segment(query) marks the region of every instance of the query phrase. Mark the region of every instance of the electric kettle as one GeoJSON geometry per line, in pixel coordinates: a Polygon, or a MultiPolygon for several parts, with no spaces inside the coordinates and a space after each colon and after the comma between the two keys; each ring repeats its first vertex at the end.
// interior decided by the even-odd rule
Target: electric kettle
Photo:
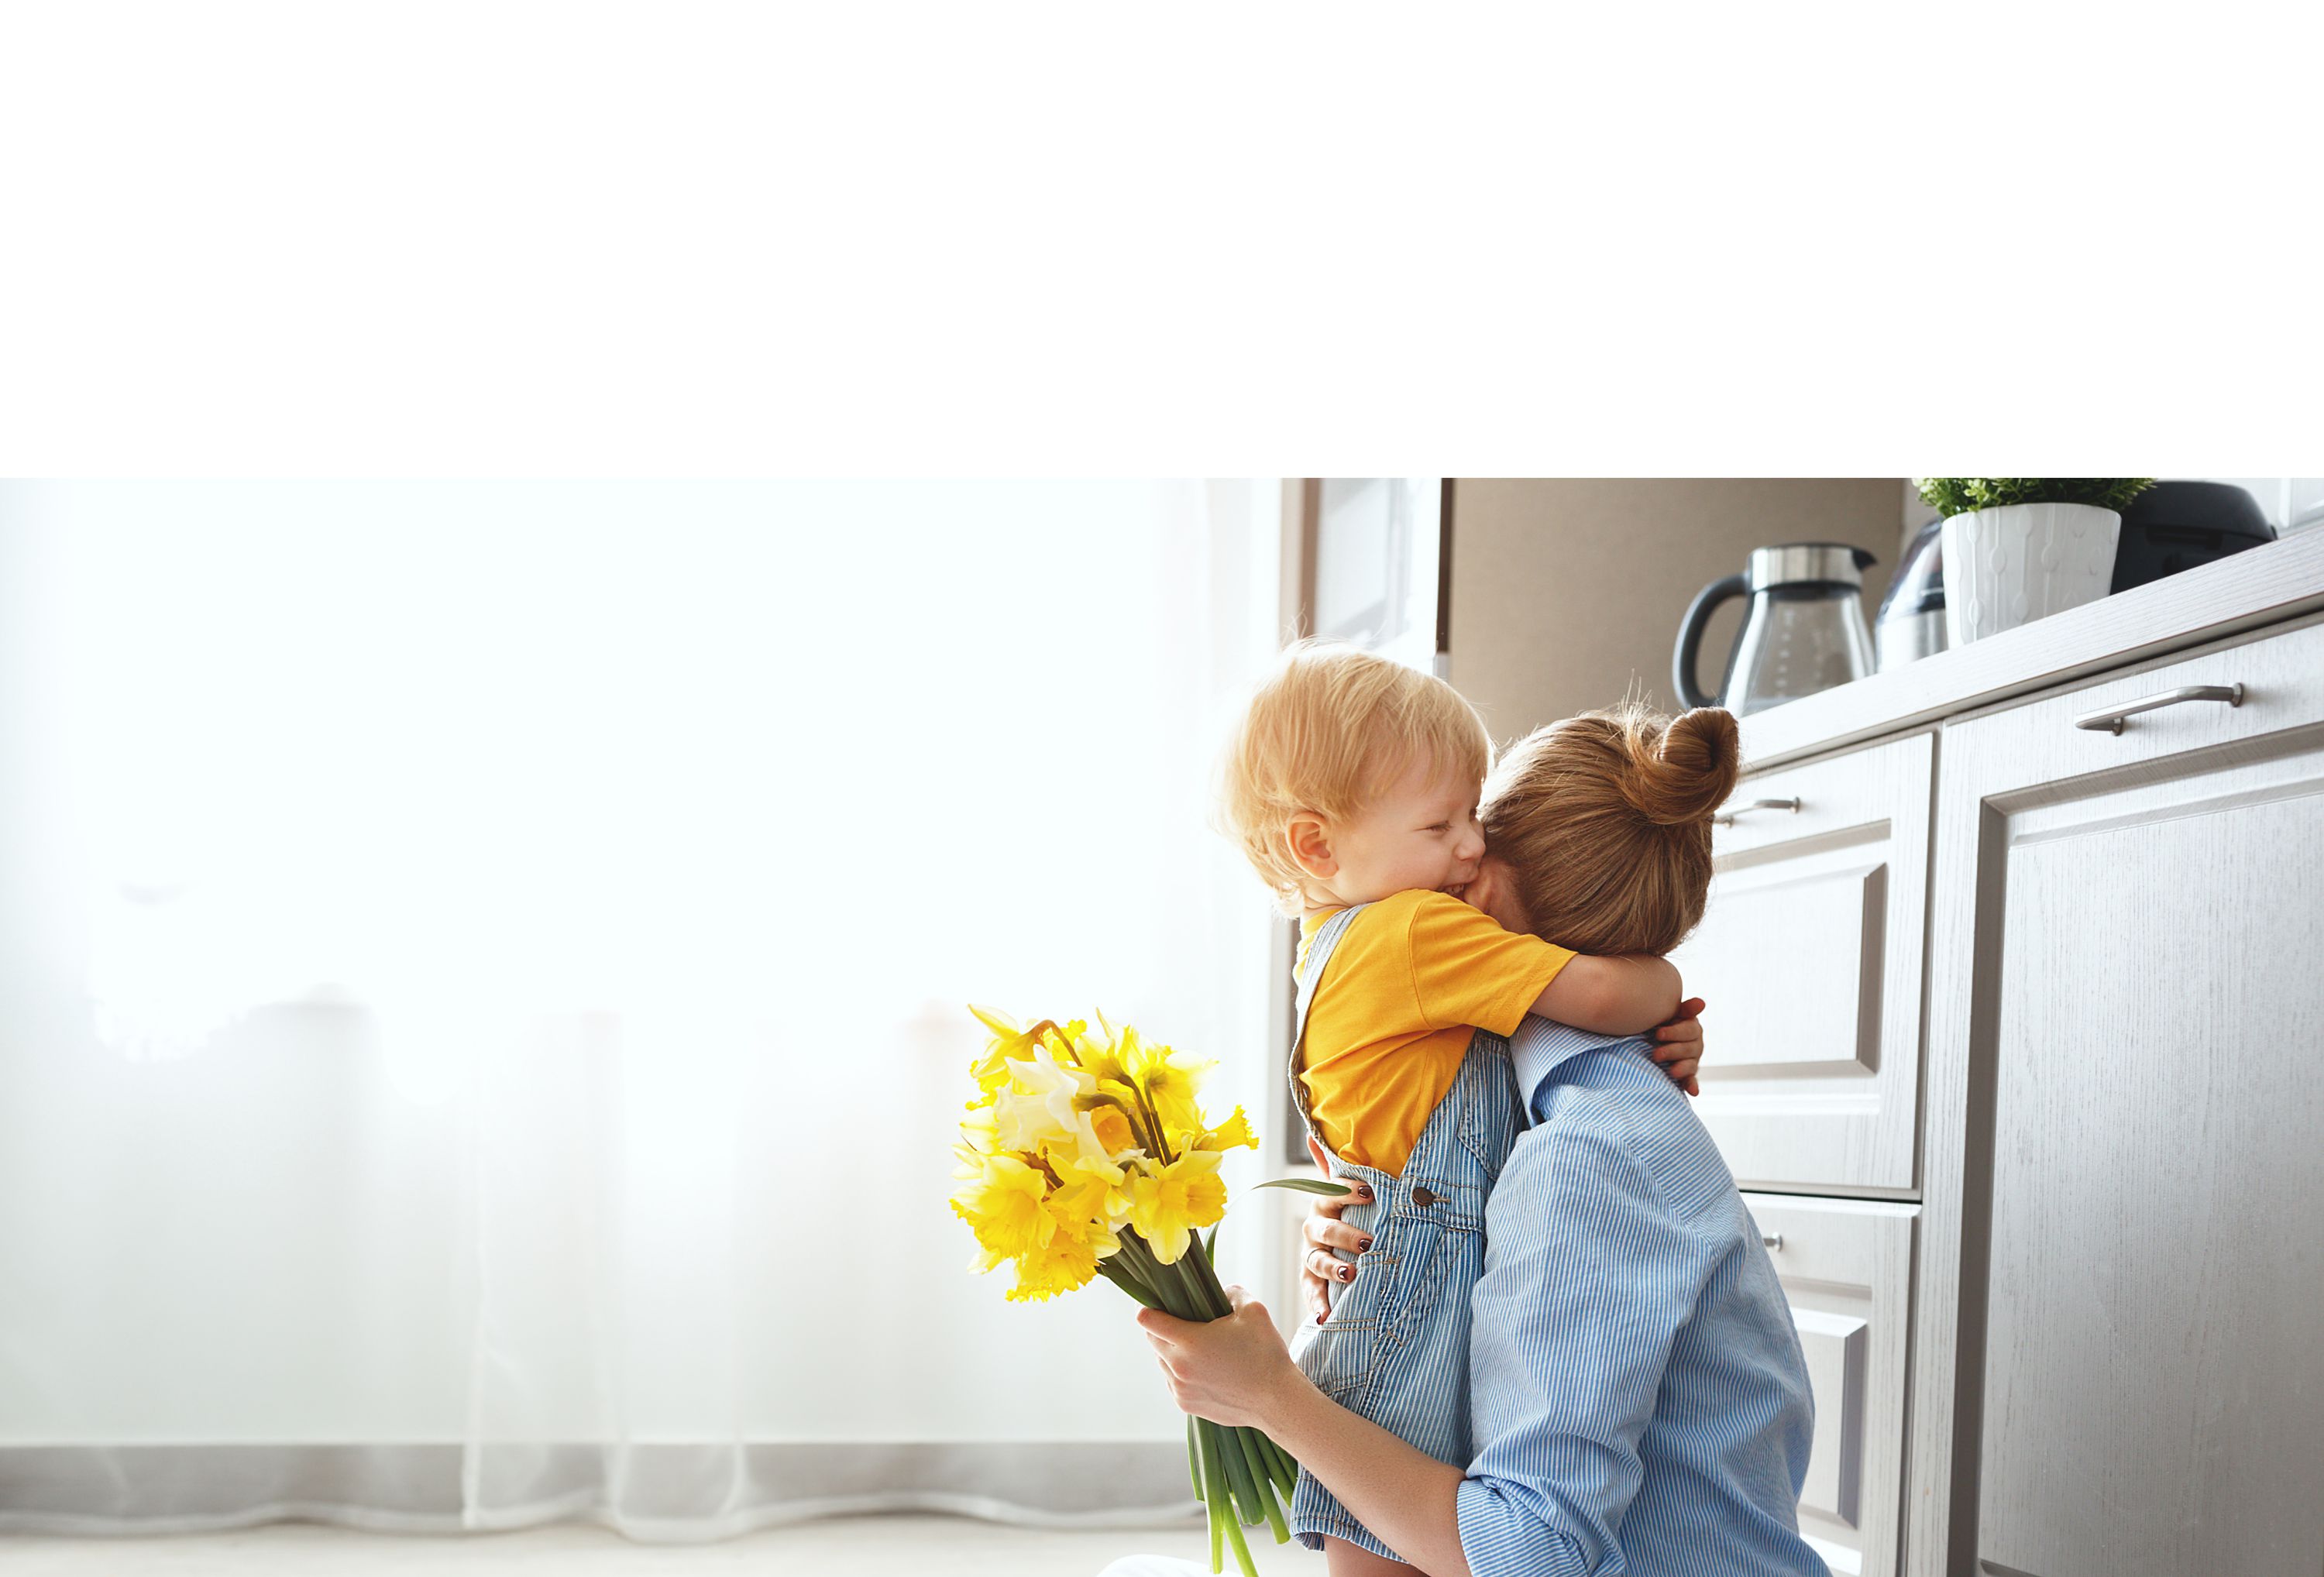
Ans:
{"type": "Polygon", "coordinates": [[[1740,716],[1847,682],[1874,671],[1872,643],[1861,604],[1862,570],[1877,561],[1871,553],[1847,544],[1812,541],[1760,548],[1749,553],[1746,571],[1714,582],[1696,595],[1683,617],[1674,655],[1674,686],[1689,707],[1720,706],[1740,716]],[[1694,676],[1702,637],[1716,607],[1738,595],[1750,598],[1718,694],[1705,695],[1694,676]]]}
{"type": "Polygon", "coordinates": [[[1906,548],[1873,621],[1879,671],[1885,672],[1946,649],[1945,590],[1942,571],[1941,517],[1933,517],[1920,528],[1906,548]]]}

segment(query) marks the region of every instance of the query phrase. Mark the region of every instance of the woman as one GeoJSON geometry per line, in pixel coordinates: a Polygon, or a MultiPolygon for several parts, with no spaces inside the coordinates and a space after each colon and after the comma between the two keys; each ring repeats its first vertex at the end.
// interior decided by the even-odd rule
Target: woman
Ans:
{"type": "MultiPolygon", "coordinates": [[[[1234,1289],[1234,1314],[1208,1324],[1139,1313],[1181,1408],[1222,1424],[1259,1426],[1281,1443],[1382,1542],[1432,1577],[1534,1577],[1566,1572],[1826,1573],[1796,1529],[1795,1508],[1809,1455],[1812,1406],[1794,1327],[1771,1265],[1726,1167],[1682,1094],[1642,1053],[1646,1041],[1602,1038],[1530,1018],[1509,1047],[1522,1127],[1488,1204],[1485,1271],[1473,1295],[1469,1396],[1477,1454],[1465,1469],[1440,1462],[1330,1400],[1301,1374],[1266,1310],[1234,1289]]],[[[1489,854],[1467,897],[1506,926],[1599,954],[1668,952],[1700,918],[1711,872],[1709,815],[1732,787],[1738,756],[1734,719],[1705,709],[1671,722],[1633,707],[1552,724],[1512,748],[1493,772],[1483,813],[1489,854]]],[[[1193,1569],[1140,1559],[1109,1567],[1108,1577],[1193,1569]]],[[[1345,1248],[1344,1228],[1317,1221],[1311,1240],[1345,1248]]]]}

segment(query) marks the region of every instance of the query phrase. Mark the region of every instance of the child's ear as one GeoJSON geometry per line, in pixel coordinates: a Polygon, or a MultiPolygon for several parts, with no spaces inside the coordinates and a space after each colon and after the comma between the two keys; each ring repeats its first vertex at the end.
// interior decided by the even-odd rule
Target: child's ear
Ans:
{"type": "Polygon", "coordinates": [[[1321,817],[1311,813],[1302,813],[1292,817],[1285,833],[1293,862],[1308,876],[1318,879],[1330,878],[1337,873],[1337,860],[1331,844],[1328,826],[1321,817]]]}

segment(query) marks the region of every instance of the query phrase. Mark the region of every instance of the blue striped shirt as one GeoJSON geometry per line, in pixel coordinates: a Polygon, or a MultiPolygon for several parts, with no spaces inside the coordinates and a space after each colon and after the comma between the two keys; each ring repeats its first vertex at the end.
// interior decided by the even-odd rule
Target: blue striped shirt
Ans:
{"type": "Polygon", "coordinates": [[[1510,1046],[1526,1123],[1487,1205],[1487,1259],[1474,1294],[1470,1367],[1476,1455],[1457,1494],[1459,1536],[1475,1577],[1542,1577],[1567,1573],[1828,1574],[1826,1566],[1797,1533],[1795,1509],[1809,1456],[1813,1407],[1797,1333],[1771,1264],[1727,1168],[1682,1092],[1644,1055],[1642,1040],[1607,1040],[1529,1016],[1510,1046]]]}

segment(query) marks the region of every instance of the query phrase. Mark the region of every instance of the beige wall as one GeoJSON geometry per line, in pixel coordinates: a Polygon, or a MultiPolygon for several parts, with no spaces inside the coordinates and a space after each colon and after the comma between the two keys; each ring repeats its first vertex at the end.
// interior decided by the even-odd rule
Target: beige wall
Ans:
{"type": "MultiPolygon", "coordinates": [[[[1635,683],[1655,705],[1674,711],[1670,654],[1684,609],[1702,586],[1743,568],[1751,548],[1790,541],[1832,540],[1864,547],[1879,558],[1866,576],[1865,615],[1870,621],[1898,553],[1900,478],[1458,480],[1453,488],[1449,640],[1451,682],[1480,707],[1496,741],[1514,738],[1547,721],[1618,700],[1635,683]]],[[[1717,686],[1740,617],[1738,600],[1720,610],[1705,634],[1698,683],[1717,686]]]]}

